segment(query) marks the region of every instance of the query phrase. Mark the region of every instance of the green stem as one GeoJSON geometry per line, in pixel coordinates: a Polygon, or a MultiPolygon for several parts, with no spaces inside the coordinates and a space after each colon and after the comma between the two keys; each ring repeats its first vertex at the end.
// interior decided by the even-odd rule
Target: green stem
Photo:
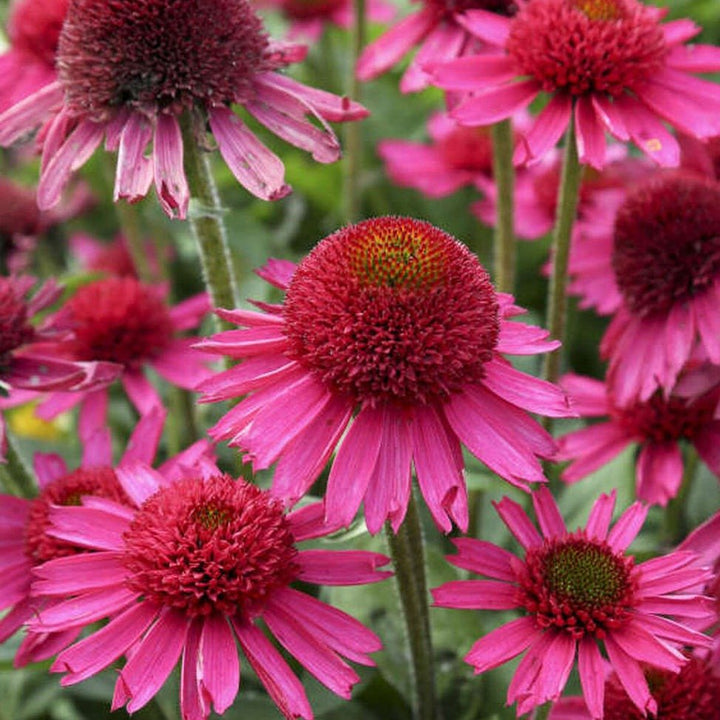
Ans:
{"type": "Polygon", "coordinates": [[[395,571],[395,579],[398,589],[410,647],[413,688],[413,715],[416,720],[439,720],[439,710],[436,705],[435,682],[429,615],[428,593],[425,573],[424,540],[416,503],[411,495],[406,516],[397,533],[393,532],[388,522],[386,526],[386,533],[395,571]]]}
{"type": "Polygon", "coordinates": [[[0,481],[7,492],[12,495],[19,497],[31,499],[38,495],[37,485],[16,448],[14,442],[11,437],[7,436],[7,443],[6,462],[0,465],[0,481]]]}
{"type": "MultiPolygon", "coordinates": [[[[344,130],[345,158],[344,207],[344,218],[347,223],[357,222],[360,218],[360,180],[362,161],[362,127],[358,121],[345,123],[344,130]]],[[[355,76],[355,67],[359,56],[366,42],[366,5],[365,0],[353,0],[354,17],[351,31],[350,74],[348,89],[348,94],[351,99],[359,102],[361,98],[361,84],[355,76]]]]}
{"type": "Polygon", "coordinates": [[[116,211],[129,251],[140,280],[146,283],[153,283],[158,279],[153,276],[148,258],[146,244],[144,241],[136,207],[122,200],[121,200],[115,203],[116,211]]]}
{"type": "Polygon", "coordinates": [[[494,281],[498,291],[512,293],[514,289],[516,252],[514,230],[514,176],[512,122],[509,118],[493,125],[491,129],[493,149],[493,176],[497,187],[496,209],[497,215],[494,238],[494,281]]]}
{"type": "Polygon", "coordinates": [[[547,720],[551,711],[554,703],[550,701],[539,707],[535,710],[534,720],[547,720]]]}
{"type": "MultiPolygon", "coordinates": [[[[187,114],[182,118],[183,140],[185,155],[185,169],[192,198],[197,201],[188,217],[197,242],[202,267],[204,281],[214,307],[225,308],[237,308],[237,285],[228,244],[226,231],[222,217],[222,209],[216,184],[211,172],[207,155],[200,147],[192,125],[191,119],[187,114]]],[[[217,319],[219,329],[226,329],[226,324],[217,319]]]]}
{"type": "MultiPolygon", "coordinates": [[[[579,161],[576,142],[574,120],[571,118],[566,137],[564,155],[556,215],[556,221],[552,241],[552,271],[547,296],[548,329],[552,338],[564,342],[567,308],[566,288],[568,262],[571,236],[576,214],[583,167],[579,161]]],[[[544,378],[551,382],[557,381],[560,368],[562,347],[545,356],[544,378]]]]}

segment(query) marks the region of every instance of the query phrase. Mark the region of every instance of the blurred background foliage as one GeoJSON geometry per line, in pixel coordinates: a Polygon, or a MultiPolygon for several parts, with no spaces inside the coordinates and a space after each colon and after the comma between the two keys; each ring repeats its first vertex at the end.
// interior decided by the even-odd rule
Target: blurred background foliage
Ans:
{"type": "MultiPolygon", "coordinates": [[[[250,272],[272,256],[298,260],[322,238],[346,223],[343,193],[344,161],[329,166],[316,163],[307,154],[281,142],[249,119],[254,131],[283,159],[293,194],[272,204],[255,199],[240,187],[216,153],[211,157],[219,186],[242,298],[269,299],[267,285],[250,272]]],[[[427,139],[426,122],[431,112],[444,106],[440,91],[431,89],[416,95],[401,95],[398,89],[399,69],[362,86],[362,101],[372,114],[361,126],[362,143],[361,175],[362,217],[393,214],[424,218],[478,249],[482,261],[489,266],[491,234],[467,209],[477,194],[468,188],[443,199],[428,199],[415,190],[396,187],[387,178],[375,148],[382,138],[427,139]]],[[[334,696],[298,667],[318,720],[406,720],[409,716],[409,665],[402,621],[393,583],[385,582],[374,586],[324,589],[323,598],[363,620],[382,636],[386,648],[376,656],[377,669],[360,668],[361,680],[350,703],[334,696]]],[[[431,615],[436,652],[438,683],[446,720],[502,720],[515,717],[515,711],[504,707],[506,689],[515,667],[513,662],[477,678],[461,659],[476,638],[504,620],[494,613],[433,609],[431,615]]],[[[0,720],[98,720],[125,715],[124,709],[111,715],[109,708],[116,671],[111,669],[77,686],[61,689],[57,677],[47,673],[49,663],[16,670],[12,663],[19,638],[0,646],[0,720]]],[[[67,248],[66,238],[79,231],[110,241],[121,226],[111,193],[113,165],[99,153],[81,172],[98,200],[89,212],[56,229],[39,245],[33,271],[42,276],[55,275],[71,286],[88,280],[67,248]]],[[[169,267],[175,301],[202,290],[195,247],[187,224],[166,218],[152,193],[131,210],[154,244],[171,249],[169,267]]],[[[632,448],[590,478],[565,490],[559,502],[571,529],[583,522],[596,495],[618,487],[618,508],[624,508],[634,499],[634,460],[632,448]]],[[[348,34],[331,26],[311,48],[305,62],[290,69],[292,74],[311,85],[342,94],[351,86],[350,41],[348,34]]],[[[43,427],[22,408],[10,414],[11,427],[23,436],[21,448],[27,459],[37,450],[60,452],[74,468],[81,453],[70,417],[43,427]]],[[[490,504],[507,494],[518,498],[517,492],[468,457],[468,483],[479,504],[477,535],[518,550],[490,504]]],[[[546,282],[539,271],[547,258],[549,239],[520,243],[517,302],[530,310],[529,322],[543,323],[546,282]]],[[[605,323],[590,312],[581,312],[571,303],[568,363],[577,372],[599,376],[603,375],[596,348],[605,323]]],[[[247,665],[243,663],[240,692],[234,706],[225,713],[226,720],[276,720],[281,716],[247,665]]],[[[656,5],[668,6],[671,17],[690,17],[704,27],[699,42],[720,44],[720,2],[716,0],[657,0],[656,5]]],[[[703,470],[688,499],[684,517],[689,528],[703,521],[720,502],[717,479],[703,470]]],[[[443,560],[452,546],[424,516],[428,550],[428,581],[430,588],[462,575],[443,560]]],[[[179,719],[177,677],[172,677],[154,702],[134,715],[139,720],[179,719]]],[[[2,150],[0,173],[31,187],[37,177],[37,161],[2,150]]],[[[656,508],[633,549],[640,556],[656,554],[669,542],[656,508]]],[[[371,538],[360,528],[355,528],[321,544],[386,551],[382,536],[371,538]]],[[[117,449],[123,448],[135,418],[121,401],[112,406],[117,449]]],[[[271,36],[280,37],[288,26],[278,16],[263,10],[271,36]]],[[[200,406],[200,427],[207,428],[221,411],[216,406],[200,406]]],[[[225,463],[237,470],[238,460],[234,452],[221,448],[225,463]]],[[[562,421],[557,429],[564,431],[576,426],[578,421],[562,421]]],[[[7,0],[1,0],[0,17],[4,22],[8,9],[7,0]]],[[[376,37],[383,28],[371,24],[368,38],[376,37]]],[[[535,373],[534,360],[526,361],[522,369],[535,373]]],[[[402,14],[410,5],[395,0],[402,14]]],[[[576,678],[569,689],[579,689],[576,678]]]]}

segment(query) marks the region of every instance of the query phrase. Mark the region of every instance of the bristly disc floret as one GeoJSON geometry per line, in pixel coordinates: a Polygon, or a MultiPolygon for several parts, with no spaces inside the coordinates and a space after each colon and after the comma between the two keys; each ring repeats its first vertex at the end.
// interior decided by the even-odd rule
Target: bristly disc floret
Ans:
{"type": "Polygon", "coordinates": [[[688,301],[708,287],[720,274],[720,184],[702,177],[680,173],[673,173],[655,179],[633,191],[618,211],[615,222],[612,263],[619,288],[630,311],[640,317],[668,311],[674,304],[688,301]]]}
{"type": "Polygon", "coordinates": [[[483,365],[492,358],[499,331],[498,305],[488,274],[467,248],[449,235],[427,223],[407,218],[388,217],[371,219],[343,229],[323,240],[295,271],[283,309],[290,357],[309,369],[334,390],[370,406],[385,401],[409,405],[441,399],[484,376],[483,365]]]}
{"type": "Polygon", "coordinates": [[[510,56],[514,58],[523,74],[535,78],[546,92],[563,91],[575,96],[590,93],[606,93],[614,97],[637,87],[661,68],[666,52],[665,40],[654,11],[633,0],[535,0],[522,8],[512,23],[506,47],[510,56]]]}
{"type": "Polygon", "coordinates": [[[58,539],[46,533],[50,526],[49,515],[51,506],[67,506],[80,505],[83,496],[93,496],[109,499],[126,505],[129,501],[112,467],[101,467],[80,468],[53,481],[43,488],[40,494],[31,504],[25,531],[25,552],[34,563],[39,564],[56,558],[74,554],[84,549],[68,541],[58,539]]]}
{"type": "Polygon", "coordinates": [[[529,549],[519,577],[519,601],[534,618],[540,627],[567,630],[575,639],[588,635],[602,639],[608,630],[617,628],[626,621],[633,606],[636,583],[633,577],[634,559],[613,551],[607,543],[588,539],[582,531],[561,539],[546,540],[542,546],[529,549]]]}
{"type": "Polygon", "coordinates": [[[206,107],[244,101],[250,98],[253,76],[267,68],[266,53],[268,42],[260,21],[246,0],[71,0],[58,48],[58,75],[66,93],[66,105],[72,113],[104,122],[123,106],[154,114],[163,111],[178,113],[184,108],[194,106],[206,107]]]}
{"type": "Polygon", "coordinates": [[[66,310],[74,336],[70,346],[74,359],[88,361],[102,360],[130,366],[136,366],[156,356],[169,345],[172,339],[173,326],[167,307],[152,287],[143,284],[131,277],[112,277],[91,283],[81,288],[67,304],[66,310]]]}
{"type": "Polygon", "coordinates": [[[123,563],[131,574],[127,582],[131,588],[157,604],[181,609],[190,616],[202,616],[216,612],[233,616],[242,613],[249,617],[261,610],[265,600],[274,590],[289,585],[298,575],[294,539],[280,504],[259,488],[223,475],[204,479],[188,478],[158,491],[142,505],[125,535],[126,548],[123,563]]]}

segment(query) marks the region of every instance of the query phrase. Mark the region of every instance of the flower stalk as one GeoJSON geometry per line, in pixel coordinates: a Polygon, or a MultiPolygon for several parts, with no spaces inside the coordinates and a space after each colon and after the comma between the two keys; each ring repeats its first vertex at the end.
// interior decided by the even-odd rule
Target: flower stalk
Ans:
{"type": "Polygon", "coordinates": [[[411,658],[413,703],[413,716],[415,720],[436,720],[440,717],[436,699],[432,644],[430,628],[428,596],[425,567],[424,539],[416,502],[411,494],[406,516],[397,533],[393,532],[389,523],[385,526],[390,553],[393,563],[403,616],[405,621],[411,658]]]}
{"type": "Polygon", "coordinates": [[[37,486],[31,474],[17,450],[11,437],[7,436],[6,439],[7,446],[6,455],[6,462],[0,465],[0,481],[5,490],[10,494],[19,497],[30,499],[34,498],[37,494],[37,486]]]}
{"type": "Polygon", "coordinates": [[[493,175],[497,190],[497,216],[494,235],[494,283],[498,291],[512,293],[514,289],[516,254],[514,231],[514,179],[512,124],[511,118],[493,124],[491,131],[493,152],[493,175]]]}

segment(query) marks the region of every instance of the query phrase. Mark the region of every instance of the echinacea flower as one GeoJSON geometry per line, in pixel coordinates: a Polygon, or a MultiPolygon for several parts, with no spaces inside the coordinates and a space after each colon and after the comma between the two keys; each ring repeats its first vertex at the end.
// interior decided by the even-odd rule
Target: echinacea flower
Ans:
{"type": "MultiPolygon", "coordinates": [[[[590,271],[594,294],[608,297],[604,307],[615,314],[601,342],[601,354],[609,360],[608,377],[618,402],[624,404],[635,398],[646,401],[659,388],[669,393],[680,373],[698,347],[714,365],[720,364],[720,186],[715,180],[684,172],[663,173],[632,191],[617,211],[612,238],[612,253],[604,255],[606,264],[590,271]],[[602,267],[606,269],[602,283],[602,267]]],[[[583,276],[578,260],[585,251],[579,242],[575,249],[574,288],[582,292],[583,276]]],[[[596,262],[609,243],[597,238],[584,243],[586,248],[595,241],[599,243],[591,255],[596,262]]]]}
{"type": "Polygon", "coordinates": [[[650,504],[666,505],[668,501],[676,496],[682,483],[684,467],[681,445],[683,441],[691,443],[713,473],[720,476],[720,419],[716,418],[720,395],[720,385],[690,398],[656,392],[646,400],[620,404],[615,401],[611,385],[588,377],[567,374],[559,382],[570,395],[575,411],[582,417],[607,417],[607,420],[567,434],[558,439],[558,450],[555,460],[573,460],[560,476],[567,482],[576,482],[609,462],[624,449],[635,442],[640,446],[636,467],[636,492],[638,499],[650,504]]]}
{"type": "Polygon", "coordinates": [[[452,581],[432,590],[436,607],[522,611],[522,616],[491,631],[474,644],[464,659],[480,674],[525,653],[508,688],[507,703],[516,703],[519,717],[538,705],[559,698],[576,661],[585,700],[593,718],[602,718],[605,690],[605,664],[601,647],[633,705],[644,714],[658,709],[643,671],[648,664],[663,671],[678,672],[688,660],[678,648],[685,645],[708,647],[711,639],[680,624],[682,618],[708,614],[707,599],[698,593],[709,573],[697,566],[695,553],[675,552],[637,564],[626,551],[644,523],[647,509],[638,502],[627,509],[610,529],[616,494],[602,495],[592,507],[586,527],[569,533],[550,492],[543,487],[532,494],[539,532],[519,504],[506,498],[495,505],[497,512],[526,552],[522,559],[493,544],[471,538],[454,539],[459,554],[447,558],[452,564],[493,579],[452,581]]]}
{"type": "Polygon", "coordinates": [[[68,8],[68,0],[15,0],[11,4],[7,30],[10,47],[0,57],[0,113],[28,96],[53,82],[56,78],[55,60],[60,32],[68,8]]]}
{"type": "Polygon", "coordinates": [[[692,74],[720,71],[720,49],[712,46],[683,44],[700,32],[700,28],[687,19],[660,23],[665,11],[634,0],[529,0],[512,19],[479,10],[469,10],[461,22],[472,34],[503,53],[486,53],[436,65],[432,71],[434,84],[451,91],[470,94],[451,113],[462,125],[488,125],[509,117],[544,94],[551,97],[516,149],[516,163],[540,158],[557,144],[574,114],[580,162],[601,169],[605,163],[606,145],[605,130],[623,142],[631,140],[660,165],[678,165],[680,153],[677,141],[665,126],[664,121],[692,137],[710,137],[720,133],[720,86],[692,74]]]}
{"type": "Polygon", "coordinates": [[[513,305],[511,296],[496,293],[484,268],[466,246],[431,224],[409,218],[380,216],[342,229],[322,240],[299,266],[276,260],[258,274],[287,292],[282,308],[260,306],[267,311],[217,310],[219,315],[248,329],[226,331],[198,344],[199,348],[245,361],[199,386],[205,402],[250,395],[235,406],[209,432],[241,448],[257,470],[278,461],[271,491],[291,503],[306,493],[337,448],[327,484],[326,509],[328,518],[348,526],[364,499],[367,528],[376,533],[387,518],[397,530],[405,515],[411,490],[411,465],[436,524],[447,533],[454,523],[466,530],[468,515],[461,443],[503,478],[520,487],[545,480],[538,458],[552,456],[553,440],[525,411],[554,416],[570,415],[564,392],[553,385],[515,370],[499,353],[536,354],[557,348],[541,328],[506,321],[523,310],[513,305]]]}
{"type": "Polygon", "coordinates": [[[340,155],[338,140],[326,121],[356,120],[368,114],[358,103],[304,85],[275,71],[303,58],[306,48],[271,43],[247,0],[131,0],[109,3],[92,0],[70,0],[57,51],[58,79],[0,115],[0,144],[8,145],[42,124],[43,161],[38,189],[38,203],[42,209],[56,204],[72,172],[82,166],[105,139],[105,149],[118,152],[114,196],[133,202],[146,195],[153,180],[162,207],[168,215],[185,218],[190,195],[183,167],[183,141],[179,122],[186,111],[194,132],[201,140],[208,124],[219,150],[238,181],[255,195],[266,200],[279,198],[291,191],[284,181],[284,163],[256,137],[231,107],[237,104],[279,137],[309,152],[320,162],[334,162],[340,155]],[[319,126],[308,120],[307,115],[319,121],[319,126]],[[151,158],[145,153],[152,143],[151,158]]]}
{"type": "MultiPolygon", "coordinates": [[[[191,347],[195,338],[179,336],[180,332],[197,327],[209,309],[209,299],[205,293],[191,297],[170,308],[166,301],[167,288],[152,286],[130,277],[109,277],[84,285],[70,298],[56,315],[55,324],[68,330],[69,336],[58,344],[58,352],[67,358],[77,361],[103,361],[114,364],[119,378],[128,397],[142,416],[162,403],[159,393],[145,375],[145,370],[151,368],[167,381],[182,388],[192,389],[211,374],[206,365],[207,357],[191,347]]],[[[104,425],[108,399],[108,386],[86,392],[56,393],[38,407],[36,412],[42,419],[49,419],[81,403],[80,432],[85,437],[96,428],[104,425]]]]}
{"type": "Polygon", "coordinates": [[[286,515],[278,501],[257,487],[225,475],[198,473],[169,483],[151,469],[137,466],[134,472],[118,472],[119,481],[136,506],[130,509],[109,501],[94,500],[81,507],[52,509],[51,519],[56,537],[77,543],[95,552],[54,560],[36,569],[35,593],[63,599],[37,617],[32,629],[57,631],[76,624],[80,612],[86,625],[114,614],[109,623],[59,654],[51,670],[66,672],[61,684],[73,684],[93,675],[126,654],[127,660],[118,675],[112,709],[125,705],[132,713],[153,698],[182,655],[180,701],[183,720],[207,719],[213,704],[216,713],[225,712],[238,692],[240,669],[236,642],[286,719],[314,717],[300,680],[257,624],[259,620],[293,657],[330,690],[347,699],[359,677],[344,659],[372,666],[371,654],[382,647],[377,636],[351,617],[291,585],[295,581],[325,585],[352,585],[380,581],[391,573],[376,570],[390,560],[375,552],[349,550],[299,549],[296,543],[332,532],[323,521],[319,502],[286,515]]]}
{"type": "MultiPolygon", "coordinates": [[[[717,720],[720,706],[720,672],[710,664],[707,658],[691,656],[688,661],[677,673],[649,668],[644,671],[657,709],[649,715],[638,709],[620,683],[616,674],[610,675],[606,682],[602,720],[717,720]]],[[[581,697],[562,698],[550,712],[549,720],[597,720],[598,716],[591,715],[581,697]]]]}
{"type": "Polygon", "coordinates": [[[430,84],[431,78],[425,67],[430,64],[459,57],[477,51],[478,42],[464,27],[463,18],[465,12],[474,8],[481,8],[492,14],[505,17],[514,15],[524,0],[419,0],[420,9],[408,15],[364,49],[358,61],[356,71],[357,77],[363,81],[372,79],[385,72],[400,61],[415,46],[419,45],[419,49],[401,79],[400,89],[403,93],[416,92],[425,88],[430,84]]]}
{"type": "MultiPolygon", "coordinates": [[[[351,27],[354,15],[352,0],[255,0],[255,5],[260,8],[276,8],[290,24],[288,39],[306,39],[313,42],[318,42],[327,25],[334,25],[347,30],[351,27]]],[[[366,19],[375,22],[389,22],[395,16],[395,9],[393,5],[382,0],[369,0],[366,5],[366,19]]]]}
{"type": "MultiPolygon", "coordinates": [[[[62,289],[52,280],[46,281],[32,296],[28,296],[36,280],[28,276],[0,277],[0,387],[5,391],[30,391],[29,397],[35,393],[62,390],[78,391],[92,390],[111,381],[116,375],[115,365],[93,359],[88,362],[71,360],[63,357],[59,350],[63,337],[62,330],[51,321],[44,321],[39,324],[32,324],[35,315],[53,304],[62,293],[62,289]]],[[[6,444],[4,419],[0,413],[0,462],[4,462],[6,444]]],[[[12,399],[3,403],[4,408],[12,404],[12,399]]],[[[23,393],[22,402],[27,399],[23,393]]]]}
{"type": "MultiPolygon", "coordinates": [[[[84,443],[82,460],[78,468],[70,470],[59,455],[36,453],[33,464],[39,488],[39,495],[32,500],[6,495],[0,496],[0,565],[4,569],[3,582],[0,586],[0,609],[8,611],[0,622],[0,643],[4,641],[35,616],[42,603],[31,596],[32,569],[54,558],[67,557],[86,551],[83,547],[48,534],[51,507],[77,505],[83,496],[104,498],[128,505],[129,499],[118,480],[113,464],[110,433],[106,427],[98,430],[84,443]]],[[[150,463],[155,456],[166,415],[157,408],[139,421],[129,440],[118,467],[130,467],[139,462],[150,463]]],[[[78,626],[55,632],[28,632],[15,655],[16,666],[49,658],[73,641],[83,626],[82,614],[77,614],[78,626]]],[[[166,479],[176,476],[179,467],[190,468],[206,461],[211,445],[206,441],[200,441],[160,466],[159,471],[166,479]]]]}

